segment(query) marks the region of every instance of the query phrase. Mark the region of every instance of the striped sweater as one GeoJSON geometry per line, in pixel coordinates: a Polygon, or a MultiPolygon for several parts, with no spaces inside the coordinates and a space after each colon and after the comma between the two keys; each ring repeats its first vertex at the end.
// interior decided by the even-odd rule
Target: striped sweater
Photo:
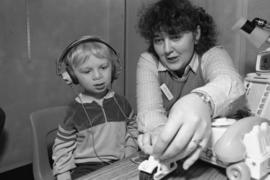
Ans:
{"type": "Polygon", "coordinates": [[[127,100],[123,97],[111,91],[100,101],[94,100],[84,95],[80,95],[80,100],[78,97],[70,106],[70,110],[63,122],[59,125],[57,135],[53,148],[53,158],[54,162],[53,167],[53,171],[55,175],[68,171],[76,167],[77,163],[109,161],[122,159],[134,152],[137,151],[136,136],[137,138],[137,127],[135,119],[135,116],[131,107],[127,100]],[[81,102],[81,101],[83,101],[83,107],[81,102]]]}

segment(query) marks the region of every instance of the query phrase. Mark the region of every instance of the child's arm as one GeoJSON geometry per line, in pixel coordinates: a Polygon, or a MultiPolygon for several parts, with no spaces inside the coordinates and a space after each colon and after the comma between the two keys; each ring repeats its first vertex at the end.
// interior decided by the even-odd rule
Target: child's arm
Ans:
{"type": "Polygon", "coordinates": [[[137,142],[138,132],[137,126],[136,117],[133,111],[134,110],[132,110],[127,121],[127,129],[126,142],[125,153],[125,157],[129,157],[130,156],[138,151],[138,146],[137,142]]]}
{"type": "Polygon", "coordinates": [[[54,143],[53,148],[53,154],[52,158],[54,161],[53,167],[53,171],[54,175],[57,175],[57,179],[60,174],[59,178],[63,178],[68,176],[67,175],[63,175],[69,173],[69,171],[75,167],[76,167],[74,162],[73,153],[73,152],[76,147],[76,137],[75,130],[70,131],[65,129],[60,126],[58,128],[57,136],[54,143]]]}

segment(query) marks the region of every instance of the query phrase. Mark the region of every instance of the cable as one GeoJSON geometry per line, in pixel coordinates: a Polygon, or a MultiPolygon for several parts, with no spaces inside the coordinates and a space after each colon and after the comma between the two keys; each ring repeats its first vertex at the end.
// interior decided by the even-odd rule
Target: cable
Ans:
{"type": "Polygon", "coordinates": [[[254,24],[262,28],[270,29],[270,24],[265,20],[257,17],[253,19],[252,22],[252,23],[256,23],[254,24]]]}
{"type": "MultiPolygon", "coordinates": [[[[126,115],[121,107],[118,102],[116,98],[115,97],[114,95],[113,98],[120,111],[125,118],[125,119],[129,120],[133,120],[134,119],[126,116],[128,115],[126,115]]],[[[126,131],[137,145],[138,146],[137,139],[138,138],[134,137],[134,135],[129,132],[127,128],[126,131]]]]}
{"type": "MultiPolygon", "coordinates": [[[[91,120],[81,97],[77,91],[73,88],[72,84],[68,85],[70,86],[74,93],[74,94],[78,94],[77,98],[78,97],[83,110],[86,116],[86,117],[90,124],[90,130],[91,130],[93,126],[93,122],[91,120]]],[[[101,162],[106,164],[109,165],[112,163],[110,162],[104,161],[98,154],[95,147],[95,141],[94,136],[92,132],[90,132],[92,138],[93,146],[93,150],[95,154],[95,155],[101,162]]],[[[127,116],[122,108],[115,97],[114,95],[113,98],[113,99],[117,106],[120,111],[126,120],[133,120],[133,118],[127,116]]],[[[126,127],[126,131],[130,136],[137,146],[137,147],[133,146],[129,146],[132,147],[135,149],[137,149],[138,145],[137,140],[137,138],[132,134],[128,131],[128,127],[126,127]]]]}
{"type": "MultiPolygon", "coordinates": [[[[109,165],[110,164],[112,163],[103,160],[98,154],[95,148],[95,141],[94,136],[92,132],[90,132],[92,139],[93,144],[93,148],[95,155],[101,162],[109,165]]],[[[86,116],[88,121],[89,121],[90,125],[90,131],[93,127],[93,124],[89,116],[82,100],[80,96],[81,95],[76,96],[79,98],[80,102],[81,105],[86,116]]],[[[75,94],[78,94],[71,84],[71,86],[70,84],[71,88],[75,94]]]]}

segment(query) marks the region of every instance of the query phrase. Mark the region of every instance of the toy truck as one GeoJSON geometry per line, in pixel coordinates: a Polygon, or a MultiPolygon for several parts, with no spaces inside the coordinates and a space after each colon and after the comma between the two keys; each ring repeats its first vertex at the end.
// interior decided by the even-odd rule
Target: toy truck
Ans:
{"type": "MultiPolygon", "coordinates": [[[[269,120],[259,117],[251,116],[238,120],[223,118],[216,119],[212,124],[212,134],[207,147],[203,151],[200,158],[202,160],[221,167],[226,168],[226,174],[229,180],[249,180],[253,179],[260,180],[266,180],[270,171],[270,131],[269,120]]],[[[166,176],[177,168],[176,163],[165,164],[161,164],[156,160],[150,156],[148,160],[143,161],[137,168],[142,172],[152,176],[149,179],[159,180],[166,176]]],[[[144,177],[143,179],[148,179],[144,177]]]]}

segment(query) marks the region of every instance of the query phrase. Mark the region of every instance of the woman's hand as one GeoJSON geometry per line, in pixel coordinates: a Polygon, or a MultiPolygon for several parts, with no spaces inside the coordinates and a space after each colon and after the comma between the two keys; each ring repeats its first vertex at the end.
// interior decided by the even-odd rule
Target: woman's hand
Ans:
{"type": "Polygon", "coordinates": [[[72,180],[71,177],[71,175],[69,171],[62,173],[57,175],[57,180],[72,180]]]}
{"type": "Polygon", "coordinates": [[[210,106],[201,99],[198,95],[192,93],[183,97],[176,102],[173,106],[168,117],[168,121],[159,136],[155,141],[154,147],[152,147],[152,152],[154,156],[162,161],[169,162],[176,161],[180,159],[186,158],[183,165],[183,169],[188,169],[199,157],[201,152],[206,146],[210,137],[211,131],[211,110],[210,106]]]}

